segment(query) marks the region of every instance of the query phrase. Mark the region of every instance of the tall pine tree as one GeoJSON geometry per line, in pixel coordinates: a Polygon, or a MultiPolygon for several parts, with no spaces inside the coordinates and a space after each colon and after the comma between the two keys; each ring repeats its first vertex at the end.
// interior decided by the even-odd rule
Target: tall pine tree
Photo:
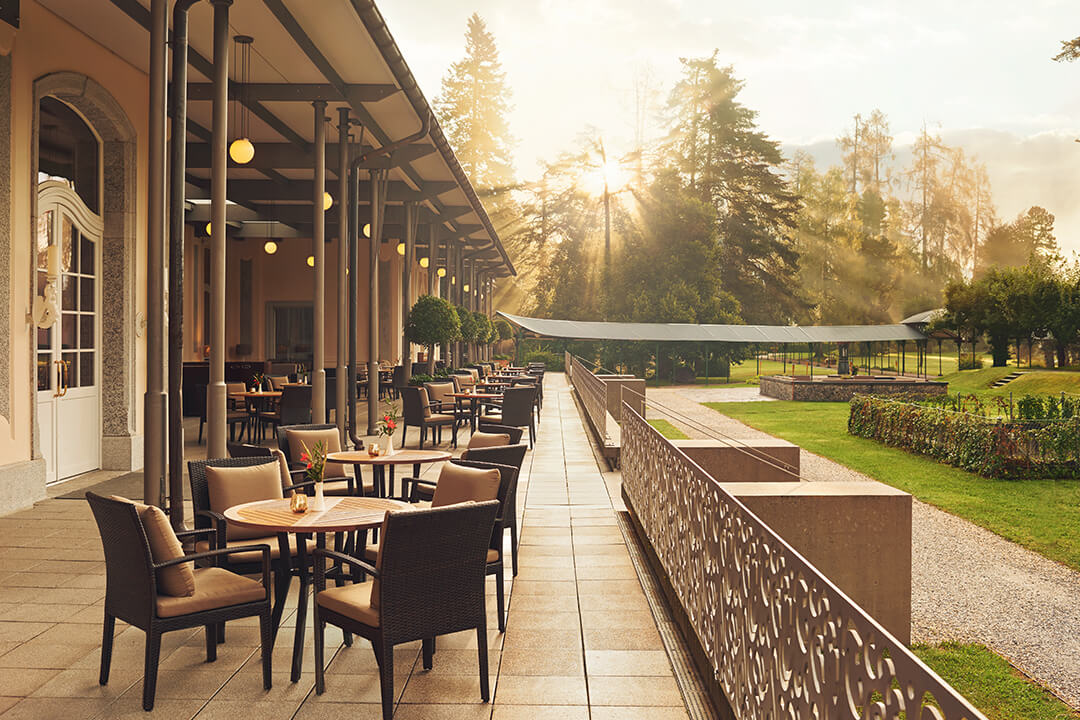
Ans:
{"type": "Polygon", "coordinates": [[[452,64],[442,83],[442,91],[435,103],[435,109],[445,133],[461,164],[479,193],[483,196],[498,195],[515,181],[512,154],[514,140],[510,132],[508,117],[511,95],[500,61],[494,38],[479,15],[475,13],[467,21],[465,57],[452,64]]]}

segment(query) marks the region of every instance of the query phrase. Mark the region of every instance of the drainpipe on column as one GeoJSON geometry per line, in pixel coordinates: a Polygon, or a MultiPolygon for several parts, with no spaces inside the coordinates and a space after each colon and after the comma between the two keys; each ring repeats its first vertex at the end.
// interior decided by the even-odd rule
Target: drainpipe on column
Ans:
{"type": "Polygon", "coordinates": [[[144,404],[144,503],[161,507],[163,501],[165,474],[165,432],[166,398],[164,390],[165,348],[164,326],[165,262],[164,240],[165,232],[166,126],[168,0],[151,0],[149,94],[149,128],[147,266],[147,370],[144,404]]]}
{"type": "Polygon", "coordinates": [[[313,423],[322,424],[326,423],[325,394],[325,211],[324,201],[326,170],[325,151],[326,101],[318,100],[313,102],[314,116],[314,157],[313,208],[314,213],[312,238],[314,262],[313,307],[313,354],[311,410],[313,423]]]}
{"type": "MultiPolygon", "coordinates": [[[[348,107],[340,107],[339,112],[338,138],[338,285],[337,347],[335,377],[335,418],[342,448],[347,447],[346,434],[347,402],[352,402],[348,389],[346,360],[349,349],[348,320],[351,310],[346,289],[349,279],[346,271],[349,267],[349,214],[350,200],[348,182],[348,151],[350,120],[348,107]]],[[[355,396],[355,379],[353,382],[351,395],[355,396]]]]}
{"type": "Polygon", "coordinates": [[[179,531],[183,526],[183,486],[184,440],[182,391],[185,228],[184,222],[186,151],[188,36],[188,10],[200,0],[178,0],[173,10],[172,77],[172,107],[170,149],[170,184],[168,290],[168,479],[169,513],[172,526],[179,531]]]}

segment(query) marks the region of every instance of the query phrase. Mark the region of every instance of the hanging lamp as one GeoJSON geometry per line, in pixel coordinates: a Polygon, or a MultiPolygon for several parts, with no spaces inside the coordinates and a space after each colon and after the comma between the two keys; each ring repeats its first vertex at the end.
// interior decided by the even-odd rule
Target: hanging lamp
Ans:
{"type": "Polygon", "coordinates": [[[236,111],[239,116],[239,120],[236,125],[240,136],[231,143],[229,149],[229,155],[234,162],[243,165],[251,162],[255,153],[255,146],[249,138],[249,117],[247,108],[243,101],[250,81],[250,54],[253,37],[245,35],[236,35],[234,39],[234,47],[239,57],[238,69],[240,78],[241,86],[239,90],[241,96],[236,111]]]}

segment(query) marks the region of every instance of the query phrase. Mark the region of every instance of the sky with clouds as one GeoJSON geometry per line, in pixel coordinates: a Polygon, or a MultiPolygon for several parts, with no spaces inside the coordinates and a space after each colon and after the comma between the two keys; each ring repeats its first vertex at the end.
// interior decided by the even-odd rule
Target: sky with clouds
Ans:
{"type": "Polygon", "coordinates": [[[924,122],[987,163],[1001,216],[1009,217],[1032,204],[1043,204],[1058,216],[1059,239],[1067,249],[1080,251],[1080,147],[1073,139],[1080,136],[1080,63],[1052,63],[1061,41],[1080,35],[1080,5],[1074,0],[862,0],[760,0],[753,2],[687,0],[390,0],[379,7],[429,100],[435,98],[447,66],[462,55],[467,17],[478,11],[494,34],[513,94],[512,128],[517,138],[517,167],[525,178],[535,173],[538,158],[551,158],[570,146],[587,125],[598,127],[610,148],[629,147],[633,132],[635,79],[646,72],[665,93],[678,75],[680,57],[709,55],[716,49],[720,64],[730,64],[746,83],[740,100],[759,113],[760,127],[789,150],[806,145],[823,164],[833,161],[832,140],[851,124],[852,114],[879,108],[887,114],[901,152],[924,122]]]}

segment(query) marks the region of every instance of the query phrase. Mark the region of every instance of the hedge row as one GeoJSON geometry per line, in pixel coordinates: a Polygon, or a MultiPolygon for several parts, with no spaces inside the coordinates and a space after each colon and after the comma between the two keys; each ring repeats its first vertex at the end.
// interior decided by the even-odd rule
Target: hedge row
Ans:
{"type": "Polygon", "coordinates": [[[851,398],[848,433],[931,457],[954,466],[991,478],[1051,478],[1078,477],[1080,466],[1080,417],[1048,422],[1014,422],[994,420],[963,412],[953,412],[934,407],[861,395],[851,398]]]}

